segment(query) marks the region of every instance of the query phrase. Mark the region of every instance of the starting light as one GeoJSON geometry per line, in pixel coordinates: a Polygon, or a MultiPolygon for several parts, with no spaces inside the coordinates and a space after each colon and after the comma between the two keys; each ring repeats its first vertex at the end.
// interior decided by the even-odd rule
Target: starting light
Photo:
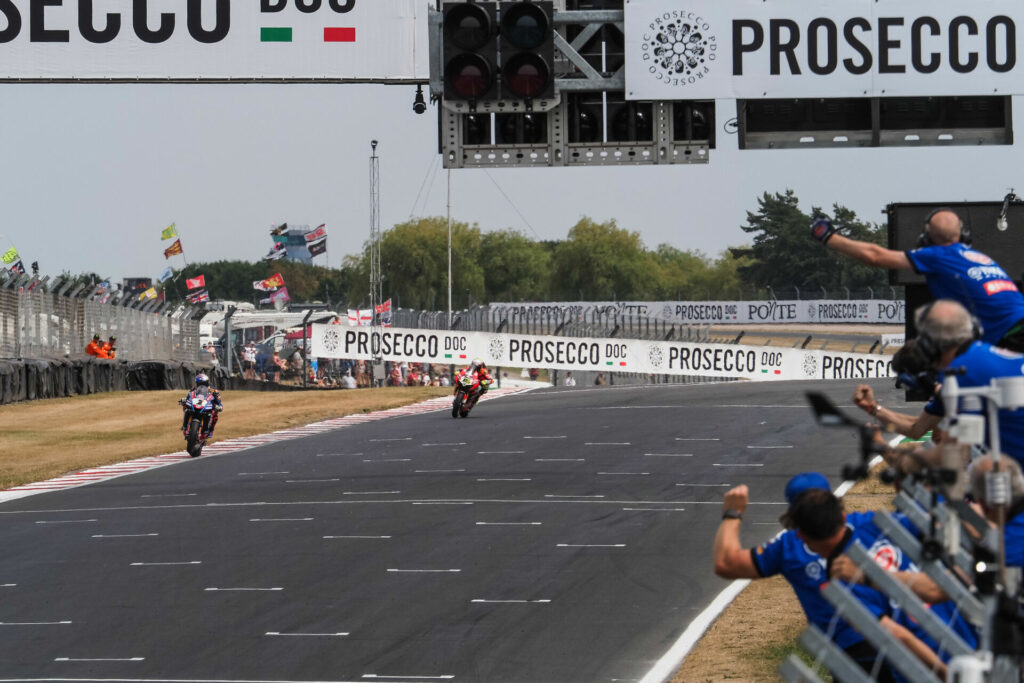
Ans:
{"type": "Polygon", "coordinates": [[[492,3],[445,3],[442,8],[444,97],[448,99],[474,102],[498,95],[495,83],[497,64],[497,36],[496,5],[492,3]]]}
{"type": "Polygon", "coordinates": [[[504,2],[500,3],[501,27],[499,41],[499,49],[502,66],[502,99],[521,100],[547,99],[554,96],[554,44],[553,1],[543,0],[536,2],[504,2]]]}

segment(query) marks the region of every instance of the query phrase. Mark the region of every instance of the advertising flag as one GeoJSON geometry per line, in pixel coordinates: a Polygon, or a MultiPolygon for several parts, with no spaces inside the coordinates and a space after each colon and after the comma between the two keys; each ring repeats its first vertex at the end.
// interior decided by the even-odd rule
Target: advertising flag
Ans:
{"type": "Polygon", "coordinates": [[[158,296],[155,288],[151,287],[142,292],[139,296],[139,300],[147,300],[154,299],[158,296]]]}
{"type": "Polygon", "coordinates": [[[270,234],[273,236],[278,236],[286,232],[288,228],[287,227],[287,223],[283,223],[279,226],[275,227],[271,229],[270,234]]]}
{"type": "Polygon", "coordinates": [[[283,276],[279,273],[276,274],[262,281],[262,285],[264,286],[264,291],[270,291],[285,286],[285,282],[283,276]]]}
{"type": "Polygon", "coordinates": [[[376,306],[376,312],[379,313],[391,312],[391,300],[390,298],[383,303],[376,306]]]}
{"type": "Polygon", "coordinates": [[[173,238],[178,236],[178,233],[176,231],[176,224],[172,223],[171,225],[164,229],[161,233],[161,240],[165,240],[173,238]]]}
{"type": "Polygon", "coordinates": [[[174,272],[172,268],[168,265],[158,278],[158,282],[162,283],[173,277],[174,272]]]}
{"type": "Polygon", "coordinates": [[[15,271],[21,274],[25,274],[25,269],[22,261],[20,259],[10,266],[9,271],[15,271]]]}
{"type": "Polygon", "coordinates": [[[11,264],[18,260],[19,257],[18,252],[13,246],[9,250],[0,255],[0,260],[2,260],[4,264],[11,264]]]}
{"type": "Polygon", "coordinates": [[[290,296],[286,287],[283,287],[278,290],[272,293],[269,298],[273,302],[282,301],[282,302],[290,300],[290,296]]]}
{"type": "Polygon", "coordinates": [[[326,224],[322,224],[315,229],[305,234],[303,239],[308,243],[327,237],[326,224]]]}
{"type": "Polygon", "coordinates": [[[206,287],[204,275],[201,274],[193,278],[186,279],[186,288],[190,290],[194,289],[206,287]]]}
{"type": "Polygon", "coordinates": [[[171,246],[164,250],[165,259],[169,259],[173,255],[183,255],[183,250],[180,239],[177,239],[171,246]]]}
{"type": "Polygon", "coordinates": [[[307,248],[311,256],[321,255],[327,251],[327,238],[325,237],[318,241],[308,244],[307,248]]]}

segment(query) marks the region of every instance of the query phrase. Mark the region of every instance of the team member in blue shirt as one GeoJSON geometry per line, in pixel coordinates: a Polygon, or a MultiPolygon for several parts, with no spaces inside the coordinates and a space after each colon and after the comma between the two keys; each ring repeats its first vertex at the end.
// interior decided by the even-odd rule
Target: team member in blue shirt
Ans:
{"type": "MultiPolygon", "coordinates": [[[[767,543],[752,549],[742,548],[739,537],[740,520],[748,502],[748,488],[743,484],[726,492],[723,502],[723,518],[714,541],[714,570],[719,577],[730,579],[757,579],[782,574],[793,588],[809,622],[831,636],[834,642],[867,671],[872,671],[878,654],[864,638],[843,620],[836,619],[835,610],[821,593],[821,587],[829,581],[828,564],[855,539],[860,541],[880,564],[901,568],[909,566],[901,550],[885,538],[873,522],[873,513],[844,513],[841,502],[829,491],[827,479],[819,473],[804,473],[792,478],[785,488],[789,509],[785,517],[796,527],[782,533],[767,543]]],[[[854,584],[848,587],[891,635],[905,645],[928,666],[944,676],[944,664],[930,647],[890,616],[891,608],[885,596],[865,586],[854,584]]],[[[887,664],[875,680],[884,681],[895,680],[887,664]]]]}
{"type": "Polygon", "coordinates": [[[1024,353],[1024,296],[1008,274],[990,257],[961,242],[963,227],[960,219],[952,209],[938,209],[928,216],[921,240],[923,245],[905,252],[889,249],[876,244],[852,239],[840,234],[827,218],[819,218],[812,224],[811,235],[828,247],[852,257],[866,264],[892,270],[912,270],[925,276],[928,287],[936,299],[947,298],[959,301],[979,319],[984,330],[982,341],[1024,353]]]}

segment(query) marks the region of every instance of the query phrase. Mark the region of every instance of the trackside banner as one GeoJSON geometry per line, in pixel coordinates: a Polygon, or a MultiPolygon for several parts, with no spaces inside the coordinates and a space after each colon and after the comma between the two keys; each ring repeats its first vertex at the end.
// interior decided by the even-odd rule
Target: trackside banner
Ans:
{"type": "Polygon", "coordinates": [[[799,323],[858,323],[903,324],[905,317],[905,301],[872,299],[868,300],[797,300],[759,301],[577,302],[522,303],[491,303],[490,308],[493,320],[507,319],[511,322],[542,320],[562,315],[581,319],[592,314],[647,317],[672,323],[697,325],[718,324],[799,323]]]}
{"type": "Polygon", "coordinates": [[[478,357],[493,367],[527,368],[532,367],[584,371],[610,371],[653,374],[695,375],[758,381],[776,380],[892,377],[891,356],[733,345],[665,342],[625,339],[572,338],[550,336],[386,328],[360,328],[315,324],[312,329],[311,356],[316,358],[373,359],[464,365],[478,357]]]}
{"type": "Polygon", "coordinates": [[[0,0],[0,80],[183,81],[368,81],[423,82],[429,77],[426,0],[132,0],[0,0]]]}
{"type": "Polygon", "coordinates": [[[1021,34],[1016,28],[1024,25],[1024,4],[1017,0],[972,0],[968,3],[934,0],[626,0],[625,7],[626,98],[648,100],[715,98],[891,97],[896,96],[1012,95],[1024,92],[1024,68],[1018,62],[1021,34]]]}

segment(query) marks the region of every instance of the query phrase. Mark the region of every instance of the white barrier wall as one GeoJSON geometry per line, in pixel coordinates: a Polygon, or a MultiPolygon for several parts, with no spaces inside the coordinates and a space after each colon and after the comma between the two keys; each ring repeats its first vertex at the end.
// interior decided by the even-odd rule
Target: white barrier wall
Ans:
{"type": "Polygon", "coordinates": [[[595,311],[601,315],[640,316],[678,324],[834,323],[903,324],[905,320],[905,302],[901,300],[868,299],[864,300],[781,300],[759,301],[598,302],[504,303],[490,303],[491,318],[527,321],[562,314],[573,316],[583,316],[595,311]]]}
{"type": "Polygon", "coordinates": [[[330,325],[312,325],[311,356],[315,358],[374,359],[464,365],[478,357],[492,367],[543,368],[585,371],[609,371],[654,374],[691,375],[754,380],[834,379],[892,377],[891,356],[771,347],[622,339],[576,338],[484,332],[469,332],[330,325]]]}

